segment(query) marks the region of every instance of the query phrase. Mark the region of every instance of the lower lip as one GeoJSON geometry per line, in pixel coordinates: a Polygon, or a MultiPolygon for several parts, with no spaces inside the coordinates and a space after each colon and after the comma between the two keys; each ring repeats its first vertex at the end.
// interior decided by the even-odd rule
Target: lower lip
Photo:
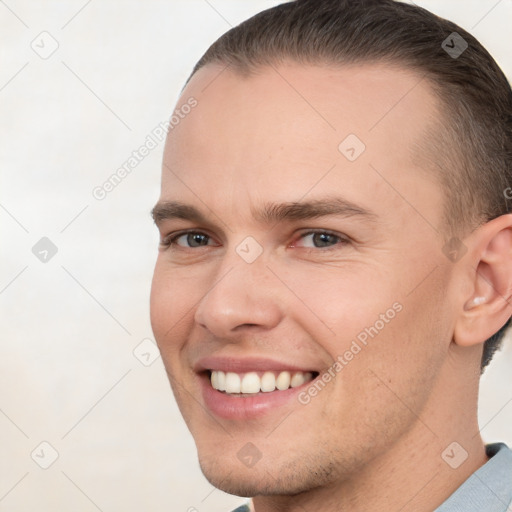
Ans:
{"type": "Polygon", "coordinates": [[[201,383],[202,393],[205,404],[208,409],[217,416],[225,419],[236,420],[243,420],[261,417],[266,414],[293,401],[293,399],[299,406],[298,394],[314,381],[310,381],[300,386],[281,391],[276,391],[264,393],[263,392],[249,396],[238,397],[224,393],[214,389],[211,385],[210,378],[206,373],[199,376],[201,383]]]}

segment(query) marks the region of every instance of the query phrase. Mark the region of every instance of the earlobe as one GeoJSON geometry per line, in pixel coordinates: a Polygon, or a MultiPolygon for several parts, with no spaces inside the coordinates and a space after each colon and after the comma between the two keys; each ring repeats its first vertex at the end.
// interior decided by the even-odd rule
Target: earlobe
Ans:
{"type": "Polygon", "coordinates": [[[455,326],[453,339],[456,344],[463,346],[470,346],[482,343],[498,331],[508,320],[512,315],[512,214],[507,214],[492,220],[479,228],[469,237],[468,243],[472,248],[467,252],[470,257],[466,260],[467,270],[466,277],[470,279],[471,295],[465,301],[455,326]]]}

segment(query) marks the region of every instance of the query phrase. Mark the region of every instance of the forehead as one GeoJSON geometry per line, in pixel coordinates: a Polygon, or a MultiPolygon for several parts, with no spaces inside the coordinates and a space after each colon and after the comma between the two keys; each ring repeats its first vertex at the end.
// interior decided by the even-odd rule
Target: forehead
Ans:
{"type": "Polygon", "coordinates": [[[431,175],[415,168],[414,148],[421,143],[425,128],[436,122],[437,104],[428,81],[413,71],[381,64],[340,66],[308,66],[289,63],[273,67],[262,67],[245,76],[222,65],[207,65],[195,74],[181,95],[177,109],[193,97],[198,105],[170,131],[165,149],[162,190],[164,196],[172,190],[193,197],[203,194],[211,203],[218,200],[213,186],[225,193],[218,201],[235,201],[242,196],[253,201],[258,197],[278,201],[293,200],[313,187],[328,189],[341,186],[355,197],[365,195],[372,202],[371,193],[380,191],[396,202],[396,192],[390,195],[390,181],[398,180],[404,192],[425,180],[426,193],[440,195],[437,183],[431,175]],[[372,182],[374,190],[367,189],[372,182]]]}
{"type": "Polygon", "coordinates": [[[313,66],[289,63],[276,66],[257,67],[247,75],[220,64],[210,64],[200,69],[192,78],[183,92],[180,103],[192,96],[198,99],[200,116],[193,117],[201,122],[213,114],[218,120],[217,129],[229,129],[228,119],[235,120],[237,129],[253,131],[265,124],[267,129],[278,129],[285,125],[290,136],[301,133],[341,136],[345,132],[356,132],[383,137],[390,127],[422,128],[425,122],[436,120],[437,104],[427,77],[416,72],[396,65],[380,63],[338,66],[330,65],[313,66]],[[311,123],[301,126],[296,123],[302,120],[311,123]]]}

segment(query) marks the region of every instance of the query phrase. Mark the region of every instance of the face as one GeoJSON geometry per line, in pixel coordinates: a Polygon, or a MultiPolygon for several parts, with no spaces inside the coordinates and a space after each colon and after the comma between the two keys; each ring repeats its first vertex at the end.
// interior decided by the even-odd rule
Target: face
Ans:
{"type": "Polygon", "coordinates": [[[212,484],[230,493],[251,497],[260,494],[294,494],[348,479],[419,428],[417,415],[439,398],[435,382],[444,364],[453,326],[450,265],[442,250],[441,222],[444,196],[437,181],[417,165],[413,147],[421,142],[424,128],[435,121],[436,105],[427,83],[410,71],[367,65],[339,68],[290,65],[262,69],[248,78],[211,64],[202,69],[190,80],[177,107],[194,100],[198,104],[170,131],[164,155],[161,198],[154,212],[162,240],[152,284],[151,307],[152,325],[178,405],[195,440],[202,470],[212,484]]]}

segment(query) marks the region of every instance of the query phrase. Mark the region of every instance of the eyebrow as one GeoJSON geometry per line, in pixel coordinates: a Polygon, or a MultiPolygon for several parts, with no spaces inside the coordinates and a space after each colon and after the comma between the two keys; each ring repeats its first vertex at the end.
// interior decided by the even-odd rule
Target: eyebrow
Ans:
{"type": "MultiPolygon", "coordinates": [[[[329,197],[329,198],[313,200],[302,202],[270,203],[265,203],[262,208],[256,210],[252,209],[252,215],[259,223],[270,224],[287,221],[305,220],[328,216],[355,217],[361,217],[370,220],[377,220],[376,214],[341,197],[329,197]]],[[[151,213],[154,221],[158,225],[165,220],[176,219],[181,219],[204,224],[211,224],[211,220],[194,206],[177,201],[161,201],[156,204],[151,213]]]]}

